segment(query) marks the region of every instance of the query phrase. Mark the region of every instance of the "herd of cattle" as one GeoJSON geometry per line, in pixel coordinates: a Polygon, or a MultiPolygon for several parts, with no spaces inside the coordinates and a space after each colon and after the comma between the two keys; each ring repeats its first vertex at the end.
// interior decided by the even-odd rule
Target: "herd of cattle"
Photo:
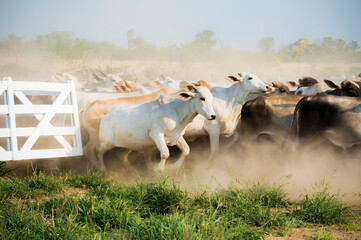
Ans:
{"type": "Polygon", "coordinates": [[[361,142],[361,72],[357,78],[343,80],[340,84],[329,80],[320,82],[311,77],[303,77],[297,82],[264,82],[254,74],[245,72],[240,73],[236,76],[225,77],[226,81],[215,82],[175,80],[168,77],[142,84],[121,74],[83,73],[79,71],[72,73],[58,74],[53,77],[57,81],[73,80],[76,84],[80,119],[85,157],[102,172],[106,170],[103,159],[106,151],[118,147],[118,156],[123,163],[130,167],[128,156],[130,152],[135,151],[142,153],[147,167],[161,171],[165,169],[165,163],[170,155],[169,146],[176,146],[182,152],[172,167],[179,168],[191,151],[187,143],[201,136],[209,136],[210,146],[209,161],[214,160],[219,152],[220,136],[230,137],[228,147],[243,141],[257,141],[265,137],[280,145],[288,138],[295,142],[297,146],[306,144],[316,137],[328,140],[335,145],[345,149],[361,142]],[[158,156],[158,164],[154,165],[153,156],[158,156]],[[159,151],[161,155],[155,155],[159,151]]]}

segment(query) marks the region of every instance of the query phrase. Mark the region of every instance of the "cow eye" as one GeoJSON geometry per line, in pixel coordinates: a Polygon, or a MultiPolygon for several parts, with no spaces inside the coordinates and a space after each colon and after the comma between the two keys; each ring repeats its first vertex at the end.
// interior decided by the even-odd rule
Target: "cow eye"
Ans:
{"type": "Polygon", "coordinates": [[[200,98],[201,101],[205,101],[205,98],[203,97],[200,98]]]}
{"type": "Polygon", "coordinates": [[[248,80],[252,80],[253,78],[254,77],[249,77],[248,80]]]}

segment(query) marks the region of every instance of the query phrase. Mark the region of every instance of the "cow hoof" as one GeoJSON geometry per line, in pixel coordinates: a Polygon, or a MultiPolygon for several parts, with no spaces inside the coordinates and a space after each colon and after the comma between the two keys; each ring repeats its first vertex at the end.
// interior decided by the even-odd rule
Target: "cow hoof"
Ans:
{"type": "Polygon", "coordinates": [[[154,171],[159,172],[163,172],[164,170],[164,166],[159,166],[159,165],[155,167],[154,166],[154,171]]]}
{"type": "Polygon", "coordinates": [[[171,165],[170,166],[171,169],[176,169],[176,170],[182,167],[183,164],[181,163],[182,164],[177,163],[179,164],[176,163],[171,165]]]}

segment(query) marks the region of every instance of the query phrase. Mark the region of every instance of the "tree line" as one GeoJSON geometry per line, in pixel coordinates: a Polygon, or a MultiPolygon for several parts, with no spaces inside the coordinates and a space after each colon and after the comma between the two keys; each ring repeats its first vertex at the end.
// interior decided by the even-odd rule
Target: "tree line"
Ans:
{"type": "Polygon", "coordinates": [[[231,46],[219,44],[214,38],[214,32],[211,30],[204,30],[196,34],[193,41],[188,42],[167,47],[161,47],[147,41],[141,36],[137,36],[133,28],[127,32],[127,39],[128,43],[126,47],[122,47],[105,41],[101,42],[95,42],[77,38],[73,32],[52,32],[48,34],[38,35],[32,40],[24,40],[15,34],[11,34],[5,39],[0,40],[0,55],[18,58],[22,56],[36,56],[44,58],[51,58],[67,60],[78,60],[95,58],[106,59],[129,60],[151,60],[155,59],[175,61],[191,62],[200,61],[219,61],[233,59],[241,59],[289,62],[349,62],[353,63],[361,61],[361,56],[360,47],[357,41],[352,41],[348,42],[342,39],[335,39],[328,37],[312,42],[308,38],[303,38],[284,46],[281,46],[277,51],[275,48],[275,40],[271,37],[264,38],[258,41],[258,51],[254,52],[246,51],[237,49],[231,46]]]}

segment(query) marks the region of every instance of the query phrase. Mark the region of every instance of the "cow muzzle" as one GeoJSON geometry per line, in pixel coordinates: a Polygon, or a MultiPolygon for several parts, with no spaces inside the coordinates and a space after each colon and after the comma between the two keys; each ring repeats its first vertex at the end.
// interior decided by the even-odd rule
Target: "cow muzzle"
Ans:
{"type": "Polygon", "coordinates": [[[216,119],[216,115],[211,115],[209,119],[210,120],[215,120],[216,119]]]}

